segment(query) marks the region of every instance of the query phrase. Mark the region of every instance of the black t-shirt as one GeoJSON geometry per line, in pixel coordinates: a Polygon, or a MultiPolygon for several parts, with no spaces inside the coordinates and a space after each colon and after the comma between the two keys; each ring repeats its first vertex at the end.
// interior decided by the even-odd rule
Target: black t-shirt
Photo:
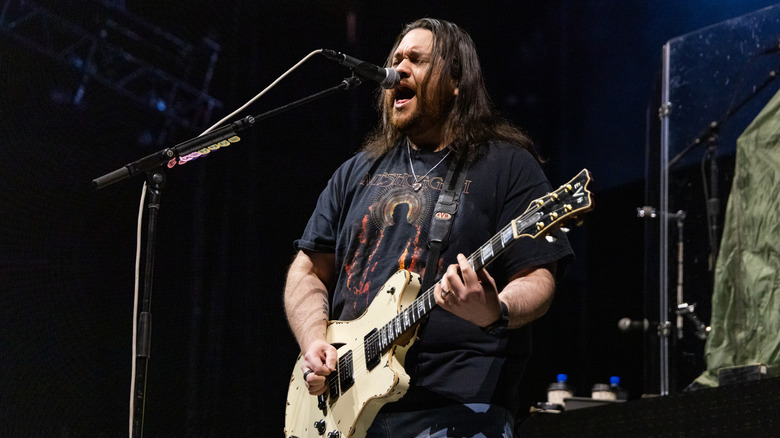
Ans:
{"type": "MultiPolygon", "coordinates": [[[[429,224],[449,165],[453,165],[454,155],[450,154],[421,180],[422,189],[415,191],[411,187],[415,181],[410,168],[410,158],[417,176],[423,176],[447,154],[447,150],[434,153],[409,152],[403,143],[380,158],[371,161],[362,152],[343,164],[335,173],[322,193],[301,239],[295,242],[296,248],[335,254],[336,284],[330,294],[332,319],[352,321],[363,313],[381,286],[399,269],[406,269],[425,276],[429,224]]],[[[485,335],[480,328],[436,306],[419,330],[419,338],[407,356],[406,369],[412,377],[412,388],[394,408],[432,403],[461,402],[491,402],[500,404],[514,411],[518,383],[530,351],[530,331],[526,328],[509,330],[505,336],[485,335]]],[[[532,201],[549,193],[550,186],[538,164],[527,150],[513,145],[491,142],[486,153],[469,167],[458,210],[453,223],[448,246],[442,254],[437,274],[438,279],[449,264],[456,263],[457,253],[471,254],[509,223],[524,213],[532,201]]],[[[562,234],[553,244],[541,239],[521,238],[487,268],[501,290],[512,275],[525,268],[545,264],[570,256],[573,252],[562,234]]]]}

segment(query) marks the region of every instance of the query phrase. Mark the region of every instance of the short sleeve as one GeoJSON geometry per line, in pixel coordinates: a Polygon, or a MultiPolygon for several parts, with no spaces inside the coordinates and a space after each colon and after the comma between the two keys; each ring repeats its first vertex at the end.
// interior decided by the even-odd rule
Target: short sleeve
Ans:
{"type": "Polygon", "coordinates": [[[309,220],[301,238],[295,241],[294,245],[296,250],[304,249],[316,252],[329,253],[334,253],[336,248],[337,235],[339,227],[339,218],[342,211],[342,203],[345,184],[345,176],[347,172],[347,163],[345,163],[333,175],[319,197],[314,211],[309,220]]]}
{"type": "MultiPolygon", "coordinates": [[[[506,177],[501,183],[506,185],[506,197],[498,222],[499,226],[505,225],[522,216],[527,210],[533,201],[546,195],[551,191],[551,186],[537,162],[527,151],[515,148],[501,151],[512,155],[503,158],[503,163],[510,163],[503,173],[506,177]]],[[[522,237],[512,246],[497,261],[503,271],[510,276],[526,268],[543,265],[551,262],[568,260],[573,254],[565,234],[558,231],[553,233],[556,238],[551,242],[543,238],[533,239],[529,237],[522,237]]]]}

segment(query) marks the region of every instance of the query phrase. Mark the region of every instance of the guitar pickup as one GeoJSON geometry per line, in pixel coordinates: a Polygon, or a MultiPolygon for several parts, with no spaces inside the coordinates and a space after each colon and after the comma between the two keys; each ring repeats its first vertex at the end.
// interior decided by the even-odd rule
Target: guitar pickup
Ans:
{"type": "Polygon", "coordinates": [[[377,329],[372,329],[364,338],[364,351],[367,369],[370,370],[377,366],[380,362],[381,358],[381,349],[379,344],[378,331],[377,329]]]}

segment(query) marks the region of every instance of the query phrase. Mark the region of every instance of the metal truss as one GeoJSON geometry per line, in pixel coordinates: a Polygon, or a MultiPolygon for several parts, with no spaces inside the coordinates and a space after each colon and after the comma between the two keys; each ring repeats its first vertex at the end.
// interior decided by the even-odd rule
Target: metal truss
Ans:
{"type": "Polygon", "coordinates": [[[220,45],[207,37],[194,45],[123,10],[121,2],[80,0],[76,2],[56,0],[44,7],[38,2],[22,0],[6,0],[0,12],[0,38],[10,40],[41,55],[61,63],[82,77],[73,95],[72,104],[83,103],[87,83],[94,80],[121,96],[162,115],[168,120],[185,128],[199,131],[206,127],[214,110],[221,108],[222,102],[207,94],[220,50],[220,45]]]}

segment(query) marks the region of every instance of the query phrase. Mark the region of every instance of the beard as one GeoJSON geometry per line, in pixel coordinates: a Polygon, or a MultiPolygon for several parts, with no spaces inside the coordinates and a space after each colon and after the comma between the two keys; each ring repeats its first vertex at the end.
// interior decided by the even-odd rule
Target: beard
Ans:
{"type": "Polygon", "coordinates": [[[446,108],[449,108],[452,99],[448,99],[448,96],[443,94],[440,86],[435,86],[435,89],[428,89],[426,93],[416,93],[407,107],[400,109],[395,109],[396,90],[389,90],[385,96],[385,109],[391,125],[400,132],[408,136],[424,133],[438,126],[442,126],[446,117],[446,108]]]}

